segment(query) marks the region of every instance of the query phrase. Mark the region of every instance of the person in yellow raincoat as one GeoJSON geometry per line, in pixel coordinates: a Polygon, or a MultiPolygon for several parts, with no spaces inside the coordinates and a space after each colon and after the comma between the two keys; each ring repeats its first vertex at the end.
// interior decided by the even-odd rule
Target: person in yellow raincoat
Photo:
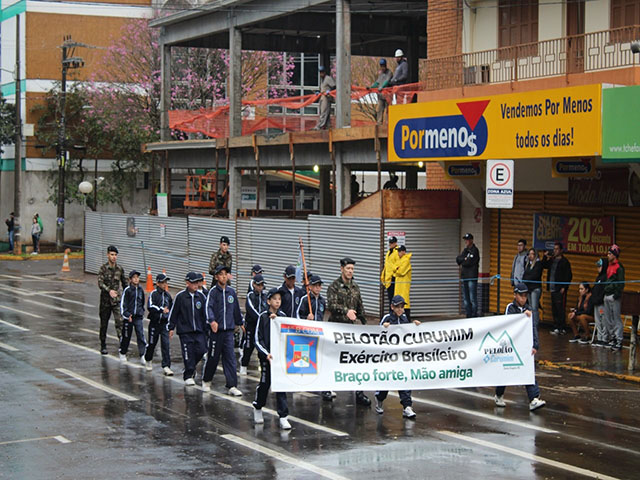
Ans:
{"type": "Polygon", "coordinates": [[[393,236],[389,238],[389,249],[385,257],[384,267],[381,273],[380,280],[387,292],[389,303],[391,306],[391,300],[394,296],[395,282],[394,272],[399,259],[397,245],[397,238],[393,236]]]}
{"type": "Polygon", "coordinates": [[[397,253],[398,259],[395,265],[394,275],[395,279],[395,295],[401,295],[405,300],[405,314],[410,321],[410,291],[412,275],[412,270],[411,261],[412,253],[407,253],[405,245],[403,245],[397,248],[397,253]]]}

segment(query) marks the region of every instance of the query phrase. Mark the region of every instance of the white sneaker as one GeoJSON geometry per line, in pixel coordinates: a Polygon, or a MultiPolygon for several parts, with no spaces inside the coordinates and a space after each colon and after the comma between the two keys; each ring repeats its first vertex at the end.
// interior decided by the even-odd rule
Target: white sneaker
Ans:
{"type": "Polygon", "coordinates": [[[189,378],[185,380],[185,386],[195,386],[196,384],[194,379],[193,378],[189,378]]]}
{"type": "Polygon", "coordinates": [[[140,363],[142,366],[146,366],[147,363],[143,355],[142,357],[141,355],[140,359],[140,363]]]}
{"type": "Polygon", "coordinates": [[[164,367],[163,370],[165,376],[173,376],[174,374],[174,372],[169,368],[171,367],[164,367]]]}
{"type": "Polygon", "coordinates": [[[529,407],[530,411],[533,411],[542,407],[546,405],[546,402],[538,397],[535,397],[530,403],[529,407]]]}
{"type": "Polygon", "coordinates": [[[254,416],[254,423],[257,424],[262,424],[264,423],[264,419],[262,410],[254,408],[253,414],[254,416]]]}
{"type": "Polygon", "coordinates": [[[240,369],[240,375],[246,375],[248,374],[247,369],[247,367],[243,366],[241,366],[240,369]]]}
{"type": "Polygon", "coordinates": [[[236,396],[238,397],[243,395],[241,391],[235,387],[231,387],[228,391],[229,395],[236,396]]]}
{"type": "Polygon", "coordinates": [[[146,361],[146,370],[148,371],[152,371],[152,361],[148,361],[147,363],[146,361]]]}
{"type": "Polygon", "coordinates": [[[127,358],[126,355],[120,353],[119,355],[119,359],[121,363],[125,363],[127,362],[127,358]]]}
{"type": "Polygon", "coordinates": [[[334,391],[329,392],[331,393],[331,397],[334,398],[338,397],[337,396],[337,393],[334,391]]]}
{"type": "Polygon", "coordinates": [[[495,405],[498,407],[506,407],[506,402],[504,401],[504,397],[503,395],[497,396],[499,395],[495,395],[494,398],[495,405]]]}
{"type": "Polygon", "coordinates": [[[375,409],[376,413],[381,414],[385,413],[384,412],[383,406],[383,402],[379,400],[376,397],[375,404],[375,409]]]}
{"type": "Polygon", "coordinates": [[[284,430],[289,430],[292,428],[291,425],[288,420],[287,417],[281,417],[279,420],[280,428],[282,428],[284,430]]]}
{"type": "Polygon", "coordinates": [[[412,419],[416,417],[416,413],[413,410],[411,406],[408,406],[403,409],[403,417],[410,419],[412,419]]]}
{"type": "Polygon", "coordinates": [[[211,382],[205,382],[203,381],[202,385],[202,389],[204,392],[208,392],[211,391],[211,382]]]}

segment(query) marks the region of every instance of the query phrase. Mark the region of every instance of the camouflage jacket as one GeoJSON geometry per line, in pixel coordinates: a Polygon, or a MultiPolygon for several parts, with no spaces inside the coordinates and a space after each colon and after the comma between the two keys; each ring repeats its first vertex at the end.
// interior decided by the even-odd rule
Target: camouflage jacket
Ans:
{"type": "Polygon", "coordinates": [[[209,273],[214,276],[215,272],[215,268],[219,265],[223,265],[227,267],[230,273],[232,268],[232,256],[230,252],[222,253],[220,249],[216,253],[211,256],[209,267],[209,273]]]}
{"type": "Polygon", "coordinates": [[[118,264],[112,267],[111,267],[108,262],[101,266],[98,276],[98,285],[101,292],[101,297],[109,299],[109,290],[114,290],[118,292],[118,296],[117,299],[111,299],[119,302],[119,298],[122,291],[129,284],[125,276],[124,269],[118,264]]]}
{"type": "Polygon", "coordinates": [[[365,312],[359,286],[352,280],[346,283],[343,280],[341,275],[328,287],[327,294],[327,309],[330,314],[329,321],[340,323],[355,323],[347,318],[347,311],[351,309],[355,310],[357,318],[362,324],[366,324],[365,312]]]}

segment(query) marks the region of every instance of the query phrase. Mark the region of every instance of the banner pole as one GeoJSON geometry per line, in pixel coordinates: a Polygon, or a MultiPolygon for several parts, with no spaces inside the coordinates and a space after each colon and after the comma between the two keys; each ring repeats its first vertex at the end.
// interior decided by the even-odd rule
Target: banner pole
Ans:
{"type": "Polygon", "coordinates": [[[302,263],[304,276],[305,288],[306,288],[308,304],[309,308],[309,312],[312,313],[312,306],[310,297],[309,292],[310,291],[309,286],[309,281],[308,283],[306,264],[304,252],[303,242],[301,236],[299,238],[300,251],[301,249],[302,263]]]}

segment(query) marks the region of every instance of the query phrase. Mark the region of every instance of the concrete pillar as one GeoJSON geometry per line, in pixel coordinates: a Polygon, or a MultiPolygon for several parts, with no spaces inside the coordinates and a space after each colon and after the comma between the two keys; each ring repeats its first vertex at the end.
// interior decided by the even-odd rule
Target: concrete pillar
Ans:
{"type": "Polygon", "coordinates": [[[332,194],[330,186],[331,180],[331,167],[321,167],[319,172],[320,188],[320,196],[319,213],[322,215],[332,215],[332,194]]]}
{"type": "Polygon", "coordinates": [[[161,114],[160,137],[161,141],[166,141],[170,140],[170,134],[168,113],[171,107],[171,46],[161,44],[161,93],[160,106],[161,114]]]}
{"type": "MultiPolygon", "coordinates": [[[[242,35],[240,29],[235,27],[231,26],[229,30],[229,72],[227,82],[227,94],[230,106],[229,113],[229,137],[242,136],[242,35]]],[[[230,24],[234,24],[235,18],[232,18],[230,24]]]]}
{"type": "Polygon", "coordinates": [[[406,177],[405,188],[408,189],[417,189],[418,187],[418,169],[416,168],[408,168],[406,171],[406,177]]]}
{"type": "Polygon", "coordinates": [[[342,211],[349,202],[345,203],[345,199],[344,192],[345,184],[342,150],[338,146],[334,144],[334,148],[336,149],[336,185],[333,187],[336,188],[336,216],[340,217],[342,211]]]}
{"type": "Polygon", "coordinates": [[[234,219],[236,215],[238,209],[241,208],[241,178],[242,178],[240,169],[232,167],[230,167],[229,172],[229,200],[228,204],[229,216],[230,219],[234,219]]]}
{"type": "Polygon", "coordinates": [[[407,38],[407,49],[406,53],[409,69],[409,83],[415,83],[419,81],[419,30],[417,21],[411,21],[410,34],[407,38]]]}
{"type": "Polygon", "coordinates": [[[350,0],[336,0],[336,65],[337,69],[336,80],[337,89],[336,100],[336,126],[339,128],[349,127],[351,120],[351,29],[350,0]]]}
{"type": "Polygon", "coordinates": [[[266,209],[267,201],[267,184],[266,186],[267,180],[267,176],[262,174],[260,184],[260,190],[259,194],[260,194],[259,208],[262,210],[266,209]]]}

